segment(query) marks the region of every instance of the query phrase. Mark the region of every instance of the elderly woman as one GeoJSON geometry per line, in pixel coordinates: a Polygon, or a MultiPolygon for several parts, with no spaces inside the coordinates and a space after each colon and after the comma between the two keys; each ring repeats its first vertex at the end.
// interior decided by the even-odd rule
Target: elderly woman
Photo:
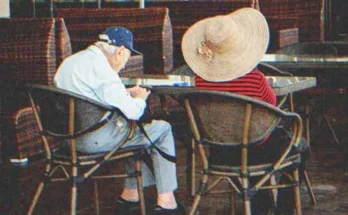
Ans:
{"type": "MultiPolygon", "coordinates": [[[[264,75],[257,67],[267,50],[269,41],[269,29],[265,18],[259,11],[252,8],[242,8],[229,14],[212,17],[201,20],[191,26],[186,32],[183,37],[182,44],[182,50],[185,61],[196,75],[195,80],[196,89],[227,91],[252,97],[274,105],[276,104],[276,96],[264,75]]],[[[278,138],[288,138],[287,131],[280,130],[276,130],[272,135],[249,149],[249,162],[261,162],[274,159],[275,155],[280,153],[284,147],[281,143],[287,142],[278,138]]],[[[235,164],[240,161],[240,152],[237,150],[227,150],[219,147],[211,149],[210,162],[218,164],[226,164],[230,163],[235,164]]],[[[251,199],[252,214],[265,214],[270,210],[271,204],[271,198],[268,191],[260,191],[251,199]]],[[[278,209],[277,213],[284,214],[292,214],[293,210],[293,206],[291,194],[291,190],[281,189],[279,193],[278,209]]]]}

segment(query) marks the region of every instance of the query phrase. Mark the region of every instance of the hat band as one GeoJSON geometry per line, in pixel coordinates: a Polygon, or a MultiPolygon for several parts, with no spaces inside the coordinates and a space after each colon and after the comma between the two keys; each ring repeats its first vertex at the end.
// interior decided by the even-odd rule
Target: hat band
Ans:
{"type": "Polygon", "coordinates": [[[211,61],[213,57],[213,51],[208,47],[206,43],[202,43],[201,45],[202,46],[197,49],[199,50],[197,50],[200,55],[203,56],[204,60],[208,63],[211,62],[211,61]]]}

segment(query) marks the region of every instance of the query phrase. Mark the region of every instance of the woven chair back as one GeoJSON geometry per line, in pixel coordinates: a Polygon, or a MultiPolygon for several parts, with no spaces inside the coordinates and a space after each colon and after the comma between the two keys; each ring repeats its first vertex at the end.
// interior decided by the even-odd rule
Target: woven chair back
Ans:
{"type": "Polygon", "coordinates": [[[33,102],[34,106],[39,107],[39,116],[42,126],[42,131],[46,134],[60,138],[75,138],[88,132],[96,129],[104,123],[114,114],[115,108],[100,103],[83,96],[57,88],[39,85],[29,85],[27,88],[33,102]]]}
{"type": "Polygon", "coordinates": [[[186,102],[186,107],[192,111],[192,117],[197,130],[195,137],[199,142],[211,144],[237,146],[244,142],[247,144],[258,143],[268,136],[273,130],[280,120],[281,115],[278,109],[268,104],[248,97],[230,93],[213,91],[198,91],[185,94],[186,102]]]}

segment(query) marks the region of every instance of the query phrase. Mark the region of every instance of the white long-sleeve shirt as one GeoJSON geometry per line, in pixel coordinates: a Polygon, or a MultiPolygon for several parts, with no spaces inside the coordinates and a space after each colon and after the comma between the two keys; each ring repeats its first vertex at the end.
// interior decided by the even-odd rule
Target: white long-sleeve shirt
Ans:
{"type": "Polygon", "coordinates": [[[96,46],[92,45],[85,50],[79,52],[65,59],[58,69],[54,79],[54,82],[57,87],[80,94],[100,102],[106,104],[119,108],[129,119],[138,120],[143,113],[147,103],[142,98],[134,98],[128,93],[117,72],[113,70],[103,52],[96,46]]]}

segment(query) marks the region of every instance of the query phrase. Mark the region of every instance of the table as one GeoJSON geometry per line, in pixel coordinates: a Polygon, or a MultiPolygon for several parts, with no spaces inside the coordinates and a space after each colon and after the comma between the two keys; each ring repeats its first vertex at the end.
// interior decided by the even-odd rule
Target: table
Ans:
{"type": "MultiPolygon", "coordinates": [[[[124,84],[129,86],[138,84],[138,85],[147,87],[152,89],[154,93],[158,94],[177,95],[181,93],[186,92],[194,88],[194,77],[186,75],[146,75],[139,77],[121,78],[124,84]]],[[[282,96],[291,93],[314,87],[316,86],[316,77],[308,77],[286,76],[268,76],[266,77],[271,85],[273,90],[277,96],[282,96]]]]}
{"type": "MultiPolygon", "coordinates": [[[[190,75],[145,75],[141,77],[126,78],[122,78],[123,83],[130,86],[133,85],[142,85],[151,88],[153,94],[159,95],[162,99],[161,101],[162,109],[165,109],[164,113],[168,113],[167,105],[167,101],[160,96],[168,95],[176,99],[177,99],[180,94],[190,91],[194,89],[194,76],[190,75]]],[[[306,77],[284,76],[267,76],[266,78],[271,85],[274,91],[277,96],[283,96],[302,90],[317,86],[316,85],[316,77],[306,77]]],[[[185,144],[187,148],[187,180],[190,185],[190,194],[193,196],[195,193],[195,142],[191,139],[190,144],[185,144]]],[[[175,118],[180,118],[180,116],[176,116],[175,118]]],[[[187,139],[185,142],[189,142],[187,139]]],[[[314,200],[314,194],[312,198],[314,200]]]]}
{"type": "MultiPolygon", "coordinates": [[[[348,42],[307,42],[292,45],[276,51],[275,53],[265,55],[262,61],[269,64],[298,76],[315,76],[318,81],[318,87],[314,89],[306,90],[307,96],[311,96],[312,100],[316,102],[316,106],[321,113],[326,124],[330,130],[337,144],[341,144],[332,125],[332,123],[337,123],[338,120],[342,121],[346,119],[344,115],[336,117],[329,117],[327,113],[332,109],[340,113],[345,113],[345,100],[348,93],[348,77],[346,73],[348,72],[348,42]]],[[[342,124],[346,124],[348,121],[343,121],[342,124]]]]}
{"type": "Polygon", "coordinates": [[[319,68],[323,69],[328,68],[330,69],[335,68],[348,68],[348,56],[335,56],[331,55],[327,56],[319,55],[290,55],[284,54],[278,53],[280,54],[267,54],[263,57],[262,61],[270,64],[282,69],[289,69],[298,68],[302,69],[307,68],[319,68]]]}
{"type": "Polygon", "coordinates": [[[302,69],[307,68],[323,69],[327,68],[332,69],[348,69],[348,43],[344,42],[308,42],[302,43],[294,44],[278,50],[274,53],[266,54],[262,60],[262,62],[266,62],[275,66],[281,69],[289,69],[298,68],[302,69]]]}
{"type": "Polygon", "coordinates": [[[278,50],[274,53],[270,54],[266,54],[262,60],[262,62],[267,63],[281,69],[289,72],[296,76],[315,76],[318,80],[318,88],[315,90],[311,90],[311,94],[344,94],[348,93],[348,88],[347,84],[348,80],[346,73],[348,70],[348,43],[342,42],[308,42],[306,43],[298,43],[278,50]]]}

